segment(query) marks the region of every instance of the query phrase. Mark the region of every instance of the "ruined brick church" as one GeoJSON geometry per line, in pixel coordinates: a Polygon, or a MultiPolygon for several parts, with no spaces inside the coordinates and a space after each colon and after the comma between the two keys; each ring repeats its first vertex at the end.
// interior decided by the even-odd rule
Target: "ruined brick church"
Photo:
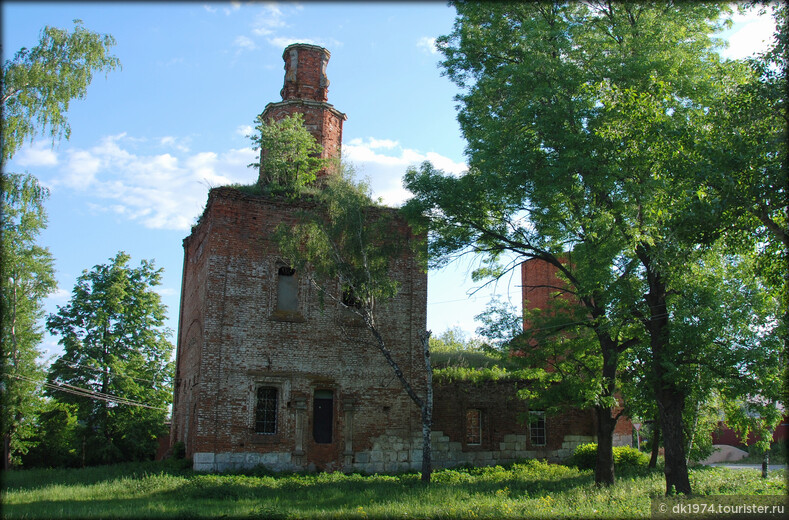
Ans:
{"type": "MultiPolygon", "coordinates": [[[[219,471],[263,465],[273,470],[303,470],[393,472],[421,467],[421,424],[419,411],[370,340],[368,330],[342,305],[339,280],[335,286],[337,303],[319,301],[317,290],[279,254],[272,235],[279,223],[295,222],[298,211],[308,202],[244,193],[231,187],[212,188],[203,214],[184,242],[184,262],[170,443],[183,442],[196,470],[219,471]]],[[[548,418],[541,410],[530,410],[512,382],[493,381],[474,385],[458,381],[434,387],[433,457],[436,468],[462,464],[491,465],[529,458],[565,459],[576,445],[594,440],[593,414],[577,410],[548,418]]],[[[285,72],[282,101],[267,104],[262,118],[277,120],[298,112],[322,149],[323,157],[340,157],[344,114],[328,103],[327,50],[314,45],[294,44],[284,50],[285,72]]],[[[399,293],[379,311],[379,327],[396,360],[419,394],[424,391],[424,368],[418,334],[426,329],[427,277],[412,255],[395,261],[392,274],[401,287],[399,293]]],[[[626,427],[617,429],[616,445],[631,442],[626,427]]],[[[524,274],[551,275],[524,265],[524,274]]],[[[400,229],[407,237],[410,231],[404,222],[400,229]]]]}

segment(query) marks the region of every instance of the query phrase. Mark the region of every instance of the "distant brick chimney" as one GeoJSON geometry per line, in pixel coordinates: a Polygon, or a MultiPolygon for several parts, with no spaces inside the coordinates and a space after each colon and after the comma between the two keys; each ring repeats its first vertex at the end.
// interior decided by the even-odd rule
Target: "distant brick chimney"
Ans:
{"type": "MultiPolygon", "coordinates": [[[[337,110],[327,102],[329,81],[326,75],[326,69],[331,53],[326,49],[315,45],[296,43],[285,48],[283,55],[285,74],[284,85],[281,91],[282,101],[266,105],[263,115],[264,120],[272,119],[277,121],[296,113],[301,113],[306,127],[323,149],[321,158],[339,158],[341,154],[342,130],[343,123],[347,118],[345,114],[337,110]]],[[[325,170],[319,173],[318,178],[328,175],[325,170]]]]}

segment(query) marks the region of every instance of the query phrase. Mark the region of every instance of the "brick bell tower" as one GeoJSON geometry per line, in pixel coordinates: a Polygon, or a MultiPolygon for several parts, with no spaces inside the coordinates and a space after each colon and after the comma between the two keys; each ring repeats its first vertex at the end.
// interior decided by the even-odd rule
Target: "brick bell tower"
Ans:
{"type": "MultiPolygon", "coordinates": [[[[321,158],[339,158],[341,154],[342,130],[343,122],[348,118],[345,114],[337,110],[327,102],[329,81],[326,75],[326,68],[331,55],[327,49],[310,44],[296,43],[285,48],[283,55],[285,74],[284,85],[280,93],[283,101],[267,104],[262,114],[262,119],[278,121],[297,112],[302,114],[305,126],[322,147],[321,158]]],[[[319,179],[329,174],[323,169],[318,175],[319,179]]]]}

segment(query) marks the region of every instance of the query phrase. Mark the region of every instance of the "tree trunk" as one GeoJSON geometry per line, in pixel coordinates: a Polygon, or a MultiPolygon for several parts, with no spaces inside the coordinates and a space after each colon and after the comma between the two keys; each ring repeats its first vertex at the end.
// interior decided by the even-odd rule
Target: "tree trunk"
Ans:
{"type": "Polygon", "coordinates": [[[669,318],[666,283],[651,257],[652,253],[648,244],[641,244],[636,251],[645,269],[649,291],[644,297],[650,314],[644,321],[645,328],[649,334],[655,395],[660,419],[660,425],[664,441],[666,490],[667,494],[675,493],[691,494],[685,451],[682,416],[688,391],[676,385],[674,381],[675,374],[668,371],[682,360],[677,358],[680,354],[672,353],[669,338],[669,318]]]}
{"type": "Polygon", "coordinates": [[[761,468],[762,466],[762,478],[766,479],[768,477],[769,455],[769,451],[765,451],[763,456],[762,463],[761,468]]]}
{"type": "Polygon", "coordinates": [[[422,346],[426,372],[426,395],[422,410],[423,449],[421,481],[426,484],[430,484],[432,472],[432,447],[431,443],[433,400],[432,367],[430,358],[429,339],[431,332],[427,331],[420,335],[422,346]]]}
{"type": "Polygon", "coordinates": [[[10,433],[6,433],[3,437],[4,453],[4,471],[9,471],[11,466],[10,455],[10,437],[11,437],[10,433]]]}
{"type": "Polygon", "coordinates": [[[432,447],[431,442],[432,420],[432,410],[427,410],[427,406],[425,406],[422,411],[422,435],[423,439],[421,473],[421,481],[426,484],[431,483],[432,467],[432,447]]]}
{"type": "Polygon", "coordinates": [[[675,389],[664,389],[658,393],[658,406],[660,411],[661,425],[664,439],[665,459],[666,494],[678,493],[691,494],[691,489],[686,461],[682,414],[685,402],[685,397],[683,393],[675,389]]]}
{"type": "Polygon", "coordinates": [[[610,407],[600,406],[596,406],[595,410],[597,418],[597,457],[595,471],[595,484],[598,486],[609,486],[614,484],[615,478],[613,454],[613,433],[616,423],[616,419],[612,417],[612,411],[610,407]]]}
{"type": "Polygon", "coordinates": [[[368,328],[375,338],[378,349],[382,353],[406,392],[412,400],[419,408],[421,412],[423,439],[422,473],[421,480],[425,483],[430,483],[432,472],[432,449],[431,442],[433,399],[432,374],[429,345],[430,331],[426,331],[420,334],[426,373],[426,391],[424,401],[419,397],[392,356],[375,324],[372,314],[368,311],[362,315],[368,328]]]}
{"type": "Polygon", "coordinates": [[[661,430],[660,426],[659,413],[658,416],[654,421],[653,424],[652,444],[651,449],[651,455],[650,460],[648,466],[650,468],[656,468],[659,452],[661,430]]]}
{"type": "MultiPolygon", "coordinates": [[[[600,486],[609,486],[614,484],[615,478],[613,456],[613,434],[618,417],[612,417],[613,408],[609,406],[597,405],[595,409],[597,421],[597,458],[595,470],[595,485],[600,486]]],[[[603,379],[603,389],[601,397],[606,398],[614,398],[616,391],[616,373],[619,355],[616,344],[608,334],[598,330],[597,334],[601,346],[603,361],[602,373],[603,379]]]]}

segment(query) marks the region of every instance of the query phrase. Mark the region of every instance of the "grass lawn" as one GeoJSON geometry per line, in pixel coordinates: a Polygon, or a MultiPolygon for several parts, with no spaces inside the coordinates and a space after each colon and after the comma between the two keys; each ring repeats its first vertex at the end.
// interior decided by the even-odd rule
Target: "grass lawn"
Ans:
{"type": "MultiPolygon", "coordinates": [[[[198,517],[293,518],[645,518],[651,517],[650,498],[664,495],[664,479],[660,470],[619,470],[615,487],[598,489],[593,484],[593,472],[535,461],[504,467],[435,471],[432,485],[424,487],[415,473],[393,476],[332,473],[272,475],[258,474],[198,474],[177,467],[172,462],[122,465],[71,470],[25,470],[3,473],[2,518],[194,518],[198,517]]],[[[691,482],[696,495],[783,495],[787,494],[786,471],[774,472],[767,480],[761,479],[759,471],[718,468],[691,469],[691,482]]]]}

